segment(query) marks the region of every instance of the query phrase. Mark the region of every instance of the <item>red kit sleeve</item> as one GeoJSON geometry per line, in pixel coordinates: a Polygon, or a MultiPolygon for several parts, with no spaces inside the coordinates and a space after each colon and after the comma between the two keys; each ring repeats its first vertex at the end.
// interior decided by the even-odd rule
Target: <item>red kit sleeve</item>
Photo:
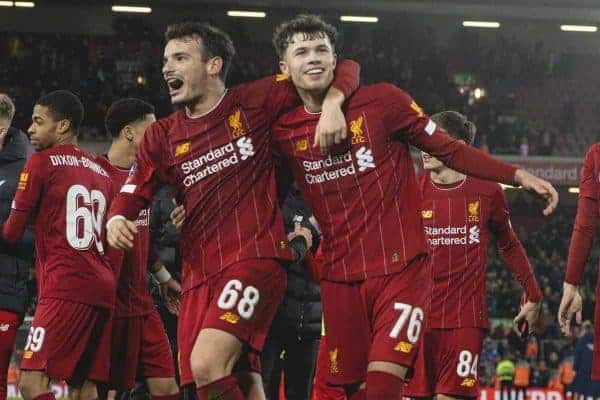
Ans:
{"type": "Polygon", "coordinates": [[[575,285],[580,285],[582,281],[584,269],[594,240],[598,216],[598,178],[596,162],[596,157],[599,147],[596,145],[590,149],[586,155],[583,165],[579,188],[580,189],[577,208],[577,212],[573,228],[567,262],[567,269],[565,278],[565,282],[575,285]]]}
{"type": "Polygon", "coordinates": [[[507,184],[513,184],[515,173],[517,168],[511,165],[495,159],[477,149],[451,137],[431,120],[423,112],[410,96],[398,88],[390,84],[378,85],[382,90],[379,96],[381,100],[380,107],[384,113],[384,122],[390,130],[397,131],[412,144],[422,150],[436,157],[449,167],[458,171],[477,178],[490,180],[507,184]]]}
{"type": "Polygon", "coordinates": [[[125,182],[120,191],[112,202],[107,220],[117,216],[123,216],[129,220],[133,220],[138,216],[140,211],[150,202],[159,185],[158,176],[158,170],[161,163],[162,155],[162,148],[159,135],[161,127],[157,122],[148,128],[141,142],[137,153],[135,162],[129,177],[125,182]]]}
{"type": "Polygon", "coordinates": [[[494,195],[491,206],[490,230],[496,235],[498,251],[502,260],[511,271],[523,288],[527,296],[527,301],[538,302],[542,299],[542,293],[537,282],[531,265],[524,249],[512,227],[509,217],[509,212],[506,199],[502,190],[499,186],[494,195]]]}
{"type": "Polygon", "coordinates": [[[41,153],[33,153],[26,163],[20,175],[10,215],[3,225],[2,234],[4,241],[9,243],[13,243],[20,239],[30,218],[34,214],[41,199],[41,195],[44,191],[44,178],[43,173],[48,171],[44,157],[41,153]]]}

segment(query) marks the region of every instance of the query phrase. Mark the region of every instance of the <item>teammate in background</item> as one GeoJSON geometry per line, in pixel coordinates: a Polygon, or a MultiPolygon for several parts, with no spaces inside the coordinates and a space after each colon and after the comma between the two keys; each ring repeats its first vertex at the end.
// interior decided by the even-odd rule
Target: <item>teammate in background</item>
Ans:
{"type": "MultiPolygon", "coordinates": [[[[585,266],[590,253],[596,232],[600,205],[600,183],[598,179],[600,175],[600,143],[595,143],[588,150],[584,161],[580,180],[578,204],[569,250],[566,273],[563,286],[563,294],[558,312],[558,321],[563,333],[568,336],[572,336],[571,325],[574,319],[580,325],[582,321],[582,299],[579,288],[582,282],[585,266]]],[[[594,347],[592,371],[592,380],[600,380],[600,302],[596,301],[594,320],[594,347]]],[[[600,278],[596,286],[596,297],[600,296],[600,278]]]]}
{"type": "MultiPolygon", "coordinates": [[[[489,327],[485,277],[490,234],[496,236],[498,250],[501,258],[523,287],[528,300],[515,319],[516,324],[526,319],[531,332],[537,327],[542,295],[525,251],[510,223],[508,208],[504,193],[499,184],[465,175],[450,168],[433,156],[423,152],[424,173],[419,181],[422,195],[421,217],[431,253],[433,285],[430,297],[431,302],[423,337],[414,368],[414,375],[404,389],[403,395],[410,397],[430,397],[437,394],[438,399],[477,397],[479,393],[477,368],[485,334],[489,327]]],[[[445,111],[432,116],[431,120],[455,139],[471,146],[475,137],[477,127],[463,115],[453,111],[445,111]]]]}
{"type": "Polygon", "coordinates": [[[435,156],[453,168],[483,178],[508,183],[518,183],[541,194],[548,202],[545,213],[552,213],[559,197],[551,184],[514,167],[491,158],[484,153],[450,137],[425,115],[415,102],[403,91],[388,83],[361,87],[350,97],[345,108],[351,134],[347,141],[333,148],[333,154],[324,159],[307,144],[313,141],[314,128],[322,108],[322,100],[332,80],[336,57],[334,50],[337,32],[317,16],[298,16],[278,26],[273,40],[280,57],[281,70],[292,79],[304,104],[280,119],[274,128],[273,134],[279,151],[289,162],[303,197],[314,214],[322,230],[323,279],[321,285],[329,358],[330,382],[344,387],[352,399],[399,399],[406,371],[413,365],[429,296],[430,272],[427,246],[420,216],[421,200],[407,141],[435,156]],[[305,71],[316,71],[308,76],[305,71]]]}
{"type": "Polygon", "coordinates": [[[87,400],[98,398],[95,381],[106,381],[108,377],[110,347],[110,314],[115,302],[116,284],[113,270],[104,257],[105,247],[105,213],[113,195],[109,173],[94,161],[94,157],[77,148],[77,136],[84,112],[82,104],[77,96],[67,90],[57,90],[41,97],[35,105],[29,130],[30,140],[37,153],[32,154],[26,163],[20,176],[10,216],[1,229],[3,238],[8,243],[16,242],[22,235],[28,222],[34,222],[36,265],[39,299],[25,347],[21,367],[20,389],[24,399],[51,400],[55,395],[48,389],[49,379],[65,379],[71,387],[71,398],[87,400]]]}
{"type": "MultiPolygon", "coordinates": [[[[286,110],[300,103],[293,85],[284,76],[270,77],[229,89],[225,88],[225,79],[235,50],[228,34],[205,23],[186,22],[167,27],[164,55],[163,76],[168,85],[172,103],[183,107],[170,116],[151,125],[142,139],[133,171],[111,208],[108,226],[109,243],[118,248],[131,248],[137,230],[133,221],[151,199],[161,182],[171,184],[176,199],[188,212],[181,232],[182,278],[183,293],[178,329],[181,381],[184,385],[195,383],[199,400],[214,398],[224,399],[263,398],[259,358],[271,321],[284,293],[286,275],[279,261],[291,258],[277,201],[271,147],[270,125],[286,110]]],[[[323,141],[316,140],[316,146],[335,142],[335,133],[345,132],[345,122],[340,108],[345,96],[358,86],[358,66],[349,60],[338,68],[338,81],[330,91],[321,123],[328,134],[323,141]]],[[[307,77],[319,72],[306,70],[307,77]]]]}
{"type": "MultiPolygon", "coordinates": [[[[32,230],[28,229],[17,245],[7,246],[0,242],[0,400],[6,400],[8,370],[15,344],[18,328],[22,321],[30,298],[27,288],[29,273],[33,260],[34,247],[32,230]]],[[[0,190],[0,221],[5,221],[10,213],[11,205],[17,186],[20,173],[28,157],[33,150],[25,133],[11,126],[15,111],[14,102],[6,95],[0,93],[0,177],[1,181],[0,190]]]]}
{"type": "MultiPolygon", "coordinates": [[[[152,251],[149,226],[151,208],[144,208],[139,214],[135,224],[138,230],[132,249],[124,254],[123,265],[114,265],[118,279],[116,304],[112,330],[110,379],[108,388],[126,392],[135,386],[136,378],[144,378],[147,384],[151,399],[172,400],[179,398],[179,391],[175,377],[174,362],[164,327],[150,295],[146,278],[146,271],[149,266],[154,276],[161,285],[161,289],[170,311],[177,312],[180,287],[152,251]]],[[[105,119],[106,130],[113,138],[108,154],[97,158],[97,162],[111,175],[114,191],[118,192],[129,175],[139,145],[147,127],[156,121],[153,106],[139,99],[125,98],[115,102],[109,107],[105,119]]]]}

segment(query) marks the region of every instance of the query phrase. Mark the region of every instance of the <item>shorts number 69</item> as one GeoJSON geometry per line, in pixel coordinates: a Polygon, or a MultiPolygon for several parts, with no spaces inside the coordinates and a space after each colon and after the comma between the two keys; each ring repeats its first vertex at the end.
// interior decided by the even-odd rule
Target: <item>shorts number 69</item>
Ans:
{"type": "Polygon", "coordinates": [[[25,351],[29,351],[36,352],[40,350],[43,344],[45,336],[45,329],[42,327],[35,327],[31,326],[29,332],[24,350],[25,351]]]}

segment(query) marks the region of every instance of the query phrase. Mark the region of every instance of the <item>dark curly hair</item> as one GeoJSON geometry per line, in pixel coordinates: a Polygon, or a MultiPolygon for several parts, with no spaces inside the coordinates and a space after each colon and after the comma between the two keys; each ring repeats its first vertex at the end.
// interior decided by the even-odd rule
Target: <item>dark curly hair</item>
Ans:
{"type": "Polygon", "coordinates": [[[284,22],[275,29],[272,41],[275,48],[280,59],[283,59],[286,51],[294,35],[298,33],[304,34],[307,40],[327,37],[335,50],[339,35],[337,29],[332,25],[324,21],[320,16],[309,14],[301,14],[292,19],[284,22]]]}

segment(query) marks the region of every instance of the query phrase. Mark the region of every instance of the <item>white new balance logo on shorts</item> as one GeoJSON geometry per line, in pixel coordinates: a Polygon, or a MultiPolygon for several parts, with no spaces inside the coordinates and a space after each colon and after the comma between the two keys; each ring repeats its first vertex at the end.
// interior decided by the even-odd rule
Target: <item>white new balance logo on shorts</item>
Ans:
{"type": "Polygon", "coordinates": [[[362,172],[369,168],[375,168],[374,159],[372,154],[372,150],[368,149],[364,147],[359,148],[356,153],[357,163],[359,167],[359,171],[362,172]]]}
{"type": "Polygon", "coordinates": [[[255,154],[251,138],[243,137],[236,141],[236,145],[238,146],[242,161],[247,159],[255,154]]]}

